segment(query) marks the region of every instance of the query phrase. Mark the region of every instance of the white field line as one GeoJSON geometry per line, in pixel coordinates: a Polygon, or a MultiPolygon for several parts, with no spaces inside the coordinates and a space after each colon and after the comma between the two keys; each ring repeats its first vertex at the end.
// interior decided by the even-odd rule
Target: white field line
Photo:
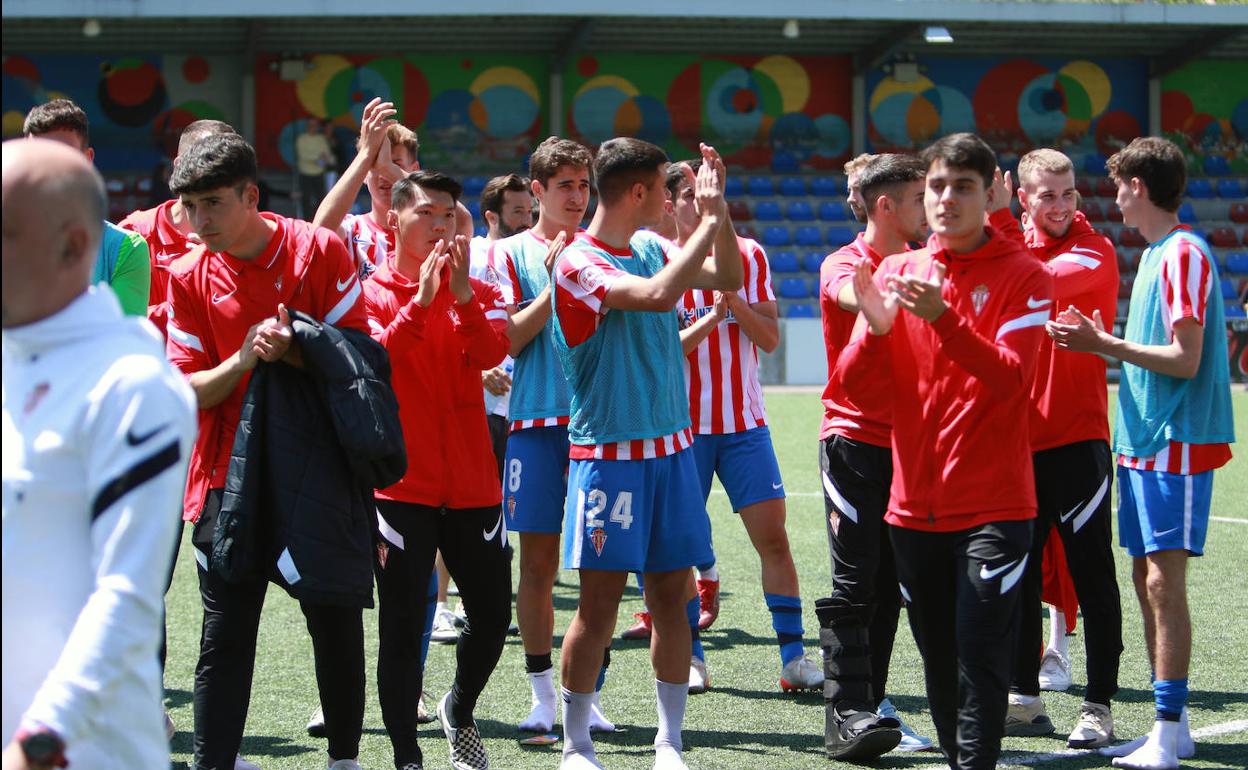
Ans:
{"type": "MultiPolygon", "coordinates": [[[[1045,753],[1017,752],[1005,752],[1008,756],[1002,756],[1009,764],[1000,764],[999,768],[1028,767],[1059,760],[1095,754],[1092,750],[1067,749],[1060,751],[1045,753]]],[[[1244,731],[1248,731],[1248,719],[1241,719],[1200,728],[1192,732],[1192,736],[1195,740],[1244,731]]],[[[913,768],[911,770],[947,770],[947,765],[935,764],[913,768]]]]}
{"type": "MultiPolygon", "coordinates": [[[[1248,524],[1248,518],[1231,517],[1212,516],[1209,518],[1213,521],[1231,523],[1248,524]]],[[[823,492],[786,492],[786,497],[822,497],[823,492]]],[[[722,489],[714,488],[711,493],[721,495],[726,494],[722,489]]]]}

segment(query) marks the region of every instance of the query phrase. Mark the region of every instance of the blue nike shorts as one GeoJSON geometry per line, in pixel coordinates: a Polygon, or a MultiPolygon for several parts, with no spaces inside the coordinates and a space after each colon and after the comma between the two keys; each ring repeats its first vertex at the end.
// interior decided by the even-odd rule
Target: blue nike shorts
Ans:
{"type": "Polygon", "coordinates": [[[559,534],[562,528],[564,501],[568,487],[569,439],[566,425],[528,428],[512,432],[508,439],[503,480],[503,505],[508,517],[507,525],[510,530],[521,532],[559,534]]]}
{"type": "Polygon", "coordinates": [[[692,450],[685,450],[669,456],[638,460],[571,460],[564,523],[564,568],[635,572],[667,572],[709,562],[712,557],[709,522],[700,490],[692,450]]]}
{"type": "Polygon", "coordinates": [[[1162,471],[1142,470],[1117,466],[1119,505],[1118,511],[1119,541],[1132,557],[1141,557],[1157,551],[1183,549],[1195,556],[1202,555],[1207,532],[1213,484],[1213,470],[1193,475],[1181,475],[1162,471]]]}
{"type": "Polygon", "coordinates": [[[724,434],[696,434],[692,447],[704,501],[709,497],[713,476],[718,475],[734,511],[768,500],[785,497],[781,475],[768,427],[762,426],[740,432],[724,434]]]}

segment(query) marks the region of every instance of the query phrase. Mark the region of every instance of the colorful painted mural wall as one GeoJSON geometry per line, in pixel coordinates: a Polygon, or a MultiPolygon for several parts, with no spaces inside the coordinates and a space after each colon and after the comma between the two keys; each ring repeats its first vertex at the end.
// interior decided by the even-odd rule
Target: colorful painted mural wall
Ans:
{"type": "Polygon", "coordinates": [[[421,139],[421,161],[426,167],[452,169],[464,173],[519,164],[537,142],[546,136],[549,73],[543,57],[485,54],[481,55],[400,57],[317,55],[310,57],[302,80],[281,80],[279,61],[274,57],[260,57],[256,67],[256,114],[257,150],[261,166],[284,169],[292,164],[294,139],[311,116],[330,122],[343,155],[350,154],[364,106],[375,96],[395,103],[400,121],[416,130],[421,139]]]}
{"type": "Polygon", "coordinates": [[[1095,166],[1095,159],[1108,157],[1147,129],[1147,63],[1143,60],[1068,60],[1046,59],[953,58],[918,60],[916,77],[904,77],[892,67],[869,74],[866,85],[869,147],[876,151],[905,151],[924,146],[941,135],[962,131],[977,132],[992,145],[1006,164],[1037,146],[1057,146],[1077,161],[1095,166]]]}
{"type": "Polygon", "coordinates": [[[212,118],[237,124],[240,114],[242,63],[235,57],[211,56],[183,56],[5,55],[3,62],[3,137],[20,136],[24,116],[33,106],[57,98],[70,98],[83,107],[88,116],[92,143],[96,150],[96,165],[103,171],[147,171],[176,154],[177,139],[184,127],[194,120],[212,118]]]}
{"type": "Polygon", "coordinates": [[[1198,60],[1162,78],[1162,131],[1182,146],[1194,163],[1199,163],[1212,173],[1248,174],[1248,60],[1198,60]]]}
{"type": "Polygon", "coordinates": [[[725,57],[690,55],[585,55],[574,58],[564,75],[568,134],[592,146],[619,134],[633,135],[661,145],[674,159],[696,156],[699,140],[714,144],[731,164],[749,167],[834,167],[844,162],[850,150],[851,93],[849,60],[844,57],[725,57]]]}

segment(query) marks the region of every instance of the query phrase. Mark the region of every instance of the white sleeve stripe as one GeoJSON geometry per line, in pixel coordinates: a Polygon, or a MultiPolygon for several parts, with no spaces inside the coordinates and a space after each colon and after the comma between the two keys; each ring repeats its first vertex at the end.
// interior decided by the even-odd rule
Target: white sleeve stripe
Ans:
{"type": "Polygon", "coordinates": [[[170,320],[167,326],[167,331],[172,338],[184,347],[201,352],[205,352],[201,340],[197,337],[181,329],[170,320]]]}
{"type": "Polygon", "coordinates": [[[501,320],[505,321],[509,318],[509,314],[504,310],[490,310],[485,313],[486,320],[501,320]]]}
{"type": "Polygon", "coordinates": [[[1010,332],[1031,327],[1042,326],[1050,319],[1050,310],[1047,309],[1037,312],[1024,315],[1013,319],[1003,324],[998,330],[996,337],[997,341],[1010,332]]]}
{"type": "Polygon", "coordinates": [[[1093,270],[1101,265],[1101,260],[1079,254],[1068,252],[1059,255],[1053,258],[1050,262],[1066,262],[1076,264],[1093,270]]]}
{"type": "Polygon", "coordinates": [[[377,333],[381,333],[385,331],[385,329],[377,320],[373,318],[369,318],[368,323],[370,328],[377,333]]]}
{"type": "Polygon", "coordinates": [[[352,287],[343,297],[327,314],[324,321],[329,324],[334,324],[342,318],[354,305],[361,293],[361,286],[357,277],[352,283],[352,287]]]}
{"type": "MultiPolygon", "coordinates": [[[[563,271],[557,271],[555,275],[557,287],[571,294],[574,299],[583,304],[595,312],[601,312],[601,302],[598,297],[585,291],[578,282],[568,278],[563,271]]],[[[610,281],[605,285],[610,287],[610,281]]]]}

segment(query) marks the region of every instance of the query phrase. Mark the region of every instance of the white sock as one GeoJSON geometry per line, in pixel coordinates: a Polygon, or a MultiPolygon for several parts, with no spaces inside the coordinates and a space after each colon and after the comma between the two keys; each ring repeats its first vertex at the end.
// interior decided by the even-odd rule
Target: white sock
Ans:
{"type": "Polygon", "coordinates": [[[436,603],[435,612],[435,617],[440,614],[447,609],[447,602],[440,601],[436,603]]]}
{"type": "Polygon", "coordinates": [[[1114,767],[1132,768],[1136,770],[1171,770],[1179,767],[1179,759],[1177,753],[1177,743],[1180,723],[1166,720],[1157,720],[1145,742],[1136,750],[1125,756],[1116,758],[1111,762],[1114,767]]]}
{"type": "Polygon", "coordinates": [[[553,729],[554,723],[557,698],[553,683],[553,668],[540,672],[528,674],[531,688],[531,700],[532,708],[527,718],[520,723],[519,728],[526,731],[547,732],[553,729]]]}
{"type": "Polygon", "coordinates": [[[1069,644],[1068,637],[1066,633],[1066,625],[1064,613],[1059,610],[1056,606],[1050,606],[1050,634],[1049,647],[1068,657],[1068,650],[1069,644]]]}
{"type": "MultiPolygon", "coordinates": [[[[1179,759],[1186,759],[1195,756],[1195,744],[1190,732],[1190,724],[1188,720],[1188,709],[1184,706],[1177,731],[1176,750],[1179,759]]],[[[1114,746],[1100,749],[1099,753],[1104,756],[1117,757],[1125,757],[1142,747],[1152,735],[1151,732],[1133,740],[1114,746]]]]}
{"type": "Polygon", "coordinates": [[[577,693],[561,687],[563,707],[563,722],[564,740],[563,753],[564,757],[575,754],[593,758],[595,754],[589,730],[589,720],[590,708],[593,702],[593,693],[577,693]]]}
{"type": "Polygon", "coordinates": [[[718,582],[719,578],[718,574],[717,565],[713,565],[705,571],[699,571],[698,575],[699,579],[718,582]]]}
{"type": "Polygon", "coordinates": [[[688,698],[688,683],[668,683],[655,679],[658,711],[658,729],[654,743],[657,752],[662,748],[670,748],[679,754],[683,747],[681,734],[685,710],[688,698]]]}
{"type": "Polygon", "coordinates": [[[1015,702],[1024,705],[1030,705],[1039,699],[1040,696],[1031,696],[1018,693],[1010,693],[1010,698],[1015,702]]]}
{"type": "Polygon", "coordinates": [[[594,691],[592,700],[589,719],[589,724],[591,732],[614,732],[616,728],[615,724],[608,719],[603,713],[600,700],[601,691],[594,691]]]}

